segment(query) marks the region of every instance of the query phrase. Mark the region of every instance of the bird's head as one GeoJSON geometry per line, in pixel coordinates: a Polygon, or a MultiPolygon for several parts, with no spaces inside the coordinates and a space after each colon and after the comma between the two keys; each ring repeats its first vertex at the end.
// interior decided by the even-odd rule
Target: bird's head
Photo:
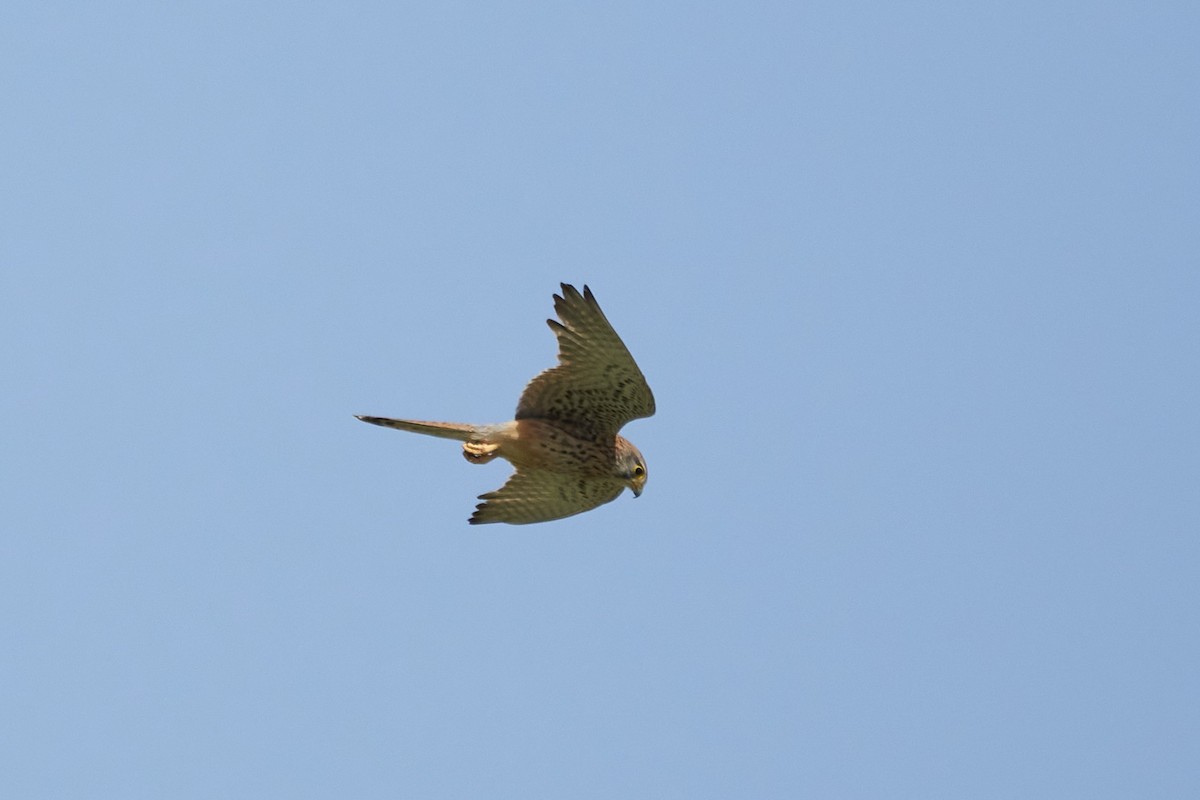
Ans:
{"type": "Polygon", "coordinates": [[[647,479],[648,473],[644,459],[636,447],[625,438],[618,436],[616,440],[616,464],[618,476],[633,492],[636,497],[641,495],[647,479]]]}

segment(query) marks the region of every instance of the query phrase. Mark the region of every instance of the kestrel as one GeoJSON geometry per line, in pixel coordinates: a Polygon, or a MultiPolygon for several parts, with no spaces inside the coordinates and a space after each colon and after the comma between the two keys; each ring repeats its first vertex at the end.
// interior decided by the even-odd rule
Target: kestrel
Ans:
{"type": "Polygon", "coordinates": [[[539,374],[528,384],[520,397],[513,422],[479,425],[357,416],[360,421],[464,442],[463,455],[470,463],[485,464],[498,456],[509,461],[517,469],[500,489],[482,495],[469,523],[474,524],[501,522],[523,524],[559,519],[587,511],[615,499],[627,486],[639,497],[647,480],[647,469],[640,451],[617,432],[629,421],[655,414],[654,396],[635,361],[606,318],[587,285],[581,295],[572,285],[562,284],[562,296],[554,295],[557,320],[546,320],[559,341],[558,365],[539,374]]]}

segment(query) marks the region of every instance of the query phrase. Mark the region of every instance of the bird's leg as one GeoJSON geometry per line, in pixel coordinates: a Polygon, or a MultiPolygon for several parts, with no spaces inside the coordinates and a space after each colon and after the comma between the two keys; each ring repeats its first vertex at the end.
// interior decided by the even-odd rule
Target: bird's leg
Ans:
{"type": "Polygon", "coordinates": [[[468,441],[463,443],[463,455],[469,462],[477,464],[483,464],[493,460],[496,456],[500,445],[493,443],[468,441]]]}

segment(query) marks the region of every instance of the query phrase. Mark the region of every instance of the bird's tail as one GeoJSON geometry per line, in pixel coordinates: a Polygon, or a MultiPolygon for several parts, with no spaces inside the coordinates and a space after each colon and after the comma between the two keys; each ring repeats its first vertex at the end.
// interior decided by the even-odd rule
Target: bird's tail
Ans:
{"type": "Polygon", "coordinates": [[[458,423],[419,421],[356,415],[362,421],[381,426],[414,432],[427,435],[463,441],[478,440],[482,432],[480,426],[458,423]]]}

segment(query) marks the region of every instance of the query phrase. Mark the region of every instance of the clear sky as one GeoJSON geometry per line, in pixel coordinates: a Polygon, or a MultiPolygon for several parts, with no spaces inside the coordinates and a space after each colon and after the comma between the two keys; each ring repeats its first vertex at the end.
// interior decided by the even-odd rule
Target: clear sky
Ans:
{"type": "Polygon", "coordinates": [[[1193,3],[746,3],[8,3],[0,14],[0,413],[0,796],[15,798],[1099,798],[1200,797],[1200,7],[1193,3]],[[467,465],[454,443],[363,425],[353,413],[483,422],[509,419],[524,382],[554,361],[554,340],[544,323],[560,281],[590,285],[655,389],[659,413],[625,429],[649,462],[647,492],[550,525],[467,527],[475,496],[503,483],[507,464],[467,465]]]}

